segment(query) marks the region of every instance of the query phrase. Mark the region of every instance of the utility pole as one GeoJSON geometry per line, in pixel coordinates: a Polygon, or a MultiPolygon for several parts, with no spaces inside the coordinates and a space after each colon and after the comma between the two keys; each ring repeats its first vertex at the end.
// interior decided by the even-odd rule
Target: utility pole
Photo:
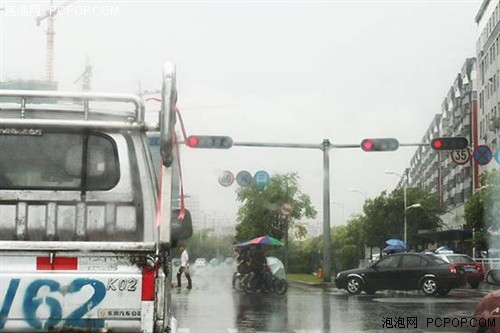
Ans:
{"type": "Polygon", "coordinates": [[[331,246],[330,231],[330,200],[329,157],[330,143],[328,139],[324,139],[322,143],[323,159],[323,169],[324,173],[323,182],[323,233],[324,237],[323,239],[324,243],[323,252],[323,268],[324,272],[323,281],[326,282],[330,282],[331,270],[331,261],[330,250],[331,246]]]}

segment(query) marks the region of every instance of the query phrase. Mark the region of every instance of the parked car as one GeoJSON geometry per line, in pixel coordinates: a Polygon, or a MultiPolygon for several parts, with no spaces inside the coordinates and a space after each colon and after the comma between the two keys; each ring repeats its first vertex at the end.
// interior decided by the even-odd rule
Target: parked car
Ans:
{"type": "Polygon", "coordinates": [[[483,266],[475,261],[470,256],[463,254],[437,254],[435,255],[441,258],[447,262],[456,266],[461,266],[466,274],[467,281],[472,288],[476,288],[479,286],[480,282],[484,280],[484,275],[483,266]]]}
{"type": "Polygon", "coordinates": [[[215,258],[212,258],[209,262],[210,266],[215,266],[219,265],[219,260],[215,258]]]}
{"type": "Polygon", "coordinates": [[[205,267],[207,263],[205,258],[197,258],[194,263],[194,267],[205,267]]]}
{"type": "Polygon", "coordinates": [[[347,270],[339,273],[335,279],[337,288],[345,289],[351,294],[359,294],[362,290],[369,294],[373,294],[378,290],[421,290],[426,296],[439,295],[444,296],[453,288],[461,286],[466,283],[465,274],[461,268],[451,265],[442,259],[430,254],[412,253],[399,253],[384,257],[368,268],[347,270]]]}

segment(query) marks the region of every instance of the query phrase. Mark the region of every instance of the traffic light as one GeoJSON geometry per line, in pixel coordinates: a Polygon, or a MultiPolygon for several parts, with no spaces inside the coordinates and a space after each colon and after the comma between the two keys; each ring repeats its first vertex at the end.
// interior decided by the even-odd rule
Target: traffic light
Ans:
{"type": "Polygon", "coordinates": [[[232,138],[227,136],[208,136],[194,135],[188,137],[186,141],[186,146],[193,148],[199,148],[220,149],[228,149],[232,147],[233,143],[232,138]]]}
{"type": "Polygon", "coordinates": [[[432,139],[431,143],[431,147],[435,150],[459,150],[464,149],[468,147],[468,142],[467,138],[463,137],[439,137],[441,138],[436,138],[432,139]]]}
{"type": "Polygon", "coordinates": [[[399,143],[397,139],[391,138],[371,138],[369,139],[364,139],[361,143],[361,147],[364,151],[368,152],[381,151],[394,151],[398,149],[399,147],[399,143]]]}

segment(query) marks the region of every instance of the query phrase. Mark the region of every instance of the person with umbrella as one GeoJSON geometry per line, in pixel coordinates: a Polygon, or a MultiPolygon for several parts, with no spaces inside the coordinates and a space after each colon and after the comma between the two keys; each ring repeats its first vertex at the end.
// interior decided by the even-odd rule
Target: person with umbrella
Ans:
{"type": "Polygon", "coordinates": [[[407,248],[406,244],[401,240],[397,239],[390,239],[385,242],[388,246],[383,249],[383,252],[387,254],[391,254],[395,253],[404,252],[408,249],[407,248]]]}
{"type": "Polygon", "coordinates": [[[267,264],[266,251],[269,246],[281,246],[284,244],[282,242],[276,239],[269,236],[261,236],[246,242],[253,247],[251,255],[250,265],[252,272],[249,283],[256,283],[259,285],[263,282],[266,277],[272,274],[267,264]]]}

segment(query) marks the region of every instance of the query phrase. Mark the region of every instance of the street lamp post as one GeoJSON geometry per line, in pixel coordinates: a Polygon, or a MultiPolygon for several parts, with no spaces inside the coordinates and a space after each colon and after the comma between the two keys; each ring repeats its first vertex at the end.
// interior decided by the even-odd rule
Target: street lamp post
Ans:
{"type": "Polygon", "coordinates": [[[367,197],[366,192],[362,192],[361,190],[354,188],[353,188],[348,189],[352,192],[355,192],[363,196],[366,201],[367,199],[367,197]]]}
{"type": "Polygon", "coordinates": [[[400,174],[393,171],[387,170],[384,173],[396,176],[400,178],[405,178],[403,185],[404,206],[404,242],[407,246],[407,210],[411,207],[407,207],[407,195],[408,175],[408,170],[406,170],[406,172],[404,176],[400,174]]]}

